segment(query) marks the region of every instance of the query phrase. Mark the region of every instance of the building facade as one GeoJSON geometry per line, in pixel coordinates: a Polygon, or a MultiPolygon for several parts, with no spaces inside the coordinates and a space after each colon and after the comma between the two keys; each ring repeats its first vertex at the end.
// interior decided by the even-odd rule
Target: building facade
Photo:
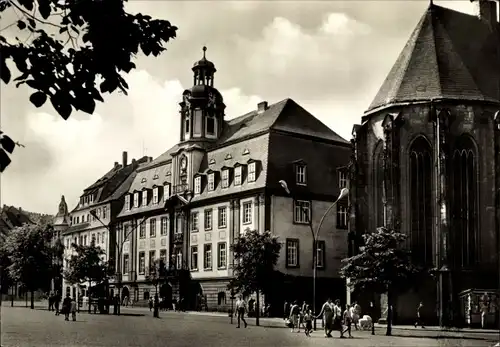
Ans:
{"type": "Polygon", "coordinates": [[[419,301],[424,301],[425,316],[443,324],[447,317],[458,317],[463,320],[470,313],[479,309],[480,305],[470,308],[461,293],[473,288],[491,292],[498,288],[499,244],[498,224],[500,218],[498,192],[500,185],[500,115],[500,40],[496,1],[476,0],[478,15],[472,16],[431,4],[422,17],[377,95],[362,119],[362,124],[353,126],[353,177],[350,197],[355,217],[352,225],[359,239],[362,234],[384,226],[406,234],[408,245],[416,263],[439,269],[439,280],[422,284],[421,288],[399,298],[395,308],[395,319],[400,322],[412,320],[419,301]]]}
{"type": "MultiPolygon", "coordinates": [[[[61,242],[64,246],[65,242],[63,236],[64,232],[70,227],[71,223],[71,219],[66,201],[64,195],[62,195],[61,200],[58,207],[58,211],[52,221],[54,233],[52,240],[52,244],[54,247],[57,242],[61,242]]],[[[56,292],[63,293],[63,278],[52,278],[51,285],[51,291],[56,292]]],[[[64,270],[64,253],[63,258],[52,260],[58,265],[62,265],[64,270]]]]}
{"type": "MultiPolygon", "coordinates": [[[[284,276],[266,301],[280,310],[285,299],[311,300],[313,267],[311,225],[315,230],[323,214],[338,197],[341,189],[347,185],[347,168],[351,145],[292,100],[287,99],[271,105],[263,101],[245,115],[230,119],[225,118],[223,97],[214,86],[215,65],[205,58],[205,47],[203,58],[193,65],[193,87],[185,91],[180,106],[181,126],[179,130],[179,143],[155,159],[139,167],[118,215],[118,238],[123,244],[123,253],[120,261],[123,275],[123,293],[143,304],[157,292],[167,301],[182,300],[187,308],[227,311],[231,306],[227,285],[232,276],[233,260],[231,245],[247,230],[269,231],[280,238],[282,248],[277,268],[284,276]],[[162,259],[168,268],[169,280],[156,289],[149,279],[150,275],[148,269],[155,259],[162,259]],[[280,184],[281,179],[288,183],[289,195],[280,184]]],[[[347,201],[339,201],[338,209],[327,216],[319,236],[318,263],[318,304],[329,295],[345,296],[344,285],[338,274],[341,259],[347,255],[347,201]]]]}

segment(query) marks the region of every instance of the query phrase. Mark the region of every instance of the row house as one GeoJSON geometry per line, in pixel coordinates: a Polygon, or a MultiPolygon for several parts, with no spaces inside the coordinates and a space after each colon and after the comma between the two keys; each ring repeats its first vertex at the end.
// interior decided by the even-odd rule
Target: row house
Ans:
{"type": "Polygon", "coordinates": [[[233,259],[231,245],[247,230],[269,231],[279,237],[282,247],[277,268],[284,276],[285,281],[276,282],[276,293],[270,293],[265,300],[275,307],[281,307],[282,300],[291,299],[311,300],[312,294],[313,252],[317,252],[318,284],[317,303],[329,295],[345,296],[344,284],[338,273],[340,261],[347,253],[347,201],[340,201],[335,210],[326,218],[319,236],[318,249],[312,250],[311,227],[316,229],[321,218],[347,184],[346,168],[350,154],[350,144],[292,100],[286,99],[271,105],[266,102],[259,103],[255,109],[240,117],[225,120],[223,97],[214,86],[215,65],[205,58],[205,47],[203,58],[192,66],[194,86],[184,92],[180,106],[180,142],[156,158],[140,165],[130,186],[123,198],[122,208],[117,215],[117,242],[122,256],[116,260],[122,274],[123,294],[143,303],[156,293],[168,301],[175,299],[182,300],[189,309],[226,310],[231,307],[227,285],[232,277],[233,259]],[[160,258],[168,270],[167,280],[156,289],[151,280],[151,265],[160,258]],[[286,181],[289,189],[286,193],[279,181],[286,181]]]}

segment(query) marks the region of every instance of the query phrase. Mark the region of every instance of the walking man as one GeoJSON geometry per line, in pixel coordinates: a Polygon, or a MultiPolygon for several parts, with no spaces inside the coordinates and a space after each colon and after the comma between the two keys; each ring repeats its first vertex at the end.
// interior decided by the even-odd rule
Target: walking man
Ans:
{"type": "Polygon", "coordinates": [[[416,320],[415,325],[414,323],[415,328],[420,325],[423,328],[425,328],[423,324],[422,316],[423,306],[423,302],[420,302],[419,306],[417,308],[416,316],[416,320]]]}
{"type": "Polygon", "coordinates": [[[246,304],[241,295],[240,295],[236,303],[237,316],[237,320],[238,322],[237,328],[240,328],[240,320],[243,321],[245,329],[247,327],[247,323],[244,317],[246,309],[246,304]]]}

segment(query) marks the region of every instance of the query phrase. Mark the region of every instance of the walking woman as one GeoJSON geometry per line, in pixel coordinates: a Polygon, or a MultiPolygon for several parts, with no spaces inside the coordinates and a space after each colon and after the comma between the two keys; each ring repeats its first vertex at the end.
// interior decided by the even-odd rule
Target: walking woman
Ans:
{"type": "Polygon", "coordinates": [[[299,333],[300,331],[300,322],[299,318],[300,314],[300,308],[297,301],[294,301],[290,311],[290,317],[289,317],[292,324],[291,331],[293,333],[296,326],[299,333]]]}
{"type": "Polygon", "coordinates": [[[245,315],[246,308],[246,304],[241,295],[239,297],[236,303],[237,317],[237,321],[238,323],[237,328],[240,328],[240,321],[243,321],[245,329],[247,327],[247,323],[244,317],[245,315]]]}
{"type": "Polygon", "coordinates": [[[331,333],[333,329],[333,324],[334,308],[332,302],[332,301],[329,297],[325,303],[324,303],[320,312],[316,318],[315,316],[315,319],[319,318],[322,314],[323,315],[324,325],[325,337],[332,337],[331,333]]]}
{"type": "Polygon", "coordinates": [[[334,324],[333,322],[334,328],[335,330],[339,330],[340,334],[340,338],[344,338],[343,331],[343,327],[342,320],[343,318],[342,311],[339,298],[335,301],[335,305],[333,306],[334,324]]]}

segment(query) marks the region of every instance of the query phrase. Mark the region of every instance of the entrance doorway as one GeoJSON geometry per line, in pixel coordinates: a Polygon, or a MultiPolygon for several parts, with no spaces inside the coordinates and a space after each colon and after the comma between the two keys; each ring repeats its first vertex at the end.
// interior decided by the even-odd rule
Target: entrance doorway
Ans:
{"type": "Polygon", "coordinates": [[[122,288],[122,298],[121,296],[122,303],[123,305],[128,306],[128,304],[130,300],[130,295],[128,287],[127,288],[126,286],[122,288]]]}
{"type": "Polygon", "coordinates": [[[160,287],[159,295],[163,304],[164,307],[161,308],[165,309],[173,307],[172,306],[172,288],[170,284],[166,283],[160,287]]]}

